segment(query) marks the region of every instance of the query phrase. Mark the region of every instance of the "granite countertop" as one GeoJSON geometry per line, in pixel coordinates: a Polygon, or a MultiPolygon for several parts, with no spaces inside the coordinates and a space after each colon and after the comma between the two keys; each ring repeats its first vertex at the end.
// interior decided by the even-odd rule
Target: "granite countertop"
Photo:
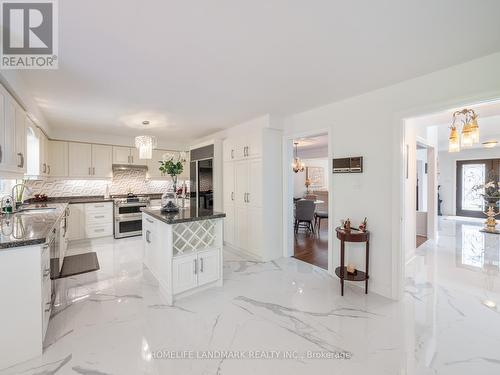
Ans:
{"type": "Polygon", "coordinates": [[[57,203],[67,203],[71,204],[88,203],[108,202],[112,202],[114,198],[104,198],[104,196],[70,196],[66,197],[48,197],[47,201],[41,202],[37,202],[32,199],[26,201],[32,204],[41,204],[48,203],[46,204],[57,203]]]}
{"type": "Polygon", "coordinates": [[[44,212],[27,211],[8,214],[0,215],[0,250],[9,248],[41,244],[45,243],[50,232],[61,218],[63,216],[68,203],[52,203],[48,202],[39,204],[30,204],[24,207],[24,209],[43,208],[53,208],[53,210],[44,212]]]}
{"type": "Polygon", "coordinates": [[[218,212],[211,210],[204,210],[202,209],[198,210],[195,208],[187,208],[181,209],[176,213],[167,213],[161,212],[161,208],[142,208],[142,212],[168,224],[175,224],[189,222],[219,218],[223,218],[227,215],[224,213],[218,212]]]}

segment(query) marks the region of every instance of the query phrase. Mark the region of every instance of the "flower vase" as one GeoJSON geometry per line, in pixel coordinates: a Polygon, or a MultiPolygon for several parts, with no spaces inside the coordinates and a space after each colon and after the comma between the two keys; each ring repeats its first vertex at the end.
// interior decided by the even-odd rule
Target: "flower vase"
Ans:
{"type": "Polygon", "coordinates": [[[498,205],[498,199],[488,199],[484,198],[488,206],[488,208],[484,213],[486,214],[487,218],[485,222],[485,227],[481,230],[482,232],[500,234],[500,232],[496,228],[497,223],[495,217],[500,213],[496,212],[496,208],[498,205]]]}
{"type": "Polygon", "coordinates": [[[177,194],[177,175],[171,175],[173,186],[173,190],[174,194],[178,195],[177,194]]]}

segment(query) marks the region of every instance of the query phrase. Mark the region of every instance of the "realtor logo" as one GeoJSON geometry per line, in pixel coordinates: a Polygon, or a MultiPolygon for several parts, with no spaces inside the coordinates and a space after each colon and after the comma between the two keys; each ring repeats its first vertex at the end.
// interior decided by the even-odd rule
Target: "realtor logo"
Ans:
{"type": "Polygon", "coordinates": [[[5,69],[58,69],[58,33],[57,4],[56,0],[32,0],[28,2],[9,0],[0,0],[2,26],[0,68],[5,69]]]}

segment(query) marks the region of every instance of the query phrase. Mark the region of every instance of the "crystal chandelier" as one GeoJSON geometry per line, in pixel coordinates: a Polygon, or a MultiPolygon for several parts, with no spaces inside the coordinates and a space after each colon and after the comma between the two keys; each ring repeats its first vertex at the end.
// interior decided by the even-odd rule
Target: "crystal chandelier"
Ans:
{"type": "Polygon", "coordinates": [[[292,168],[295,173],[302,172],[305,170],[305,164],[298,156],[298,149],[297,151],[298,142],[294,142],[295,148],[295,155],[294,159],[292,163],[292,168]]]}
{"type": "Polygon", "coordinates": [[[479,143],[479,127],[477,121],[477,114],[471,109],[463,109],[463,110],[454,112],[453,116],[453,120],[452,124],[450,128],[449,145],[448,152],[460,152],[461,147],[468,148],[475,144],[479,143]],[[461,141],[458,133],[456,123],[457,119],[461,117],[463,125],[461,136],[461,141]]]}
{"type": "MultiPolygon", "coordinates": [[[[152,159],[152,150],[157,147],[157,139],[153,136],[144,135],[135,137],[135,145],[139,152],[139,159],[152,159]]],[[[150,121],[143,121],[143,125],[148,126],[150,121]]]]}

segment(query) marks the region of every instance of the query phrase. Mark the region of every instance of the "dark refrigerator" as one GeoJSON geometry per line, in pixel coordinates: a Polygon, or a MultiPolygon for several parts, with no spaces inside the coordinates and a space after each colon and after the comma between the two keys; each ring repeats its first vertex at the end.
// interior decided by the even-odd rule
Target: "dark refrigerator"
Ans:
{"type": "Polygon", "coordinates": [[[214,148],[212,144],[201,148],[191,150],[190,155],[190,202],[191,208],[204,209],[213,210],[213,160],[214,148]]]}

